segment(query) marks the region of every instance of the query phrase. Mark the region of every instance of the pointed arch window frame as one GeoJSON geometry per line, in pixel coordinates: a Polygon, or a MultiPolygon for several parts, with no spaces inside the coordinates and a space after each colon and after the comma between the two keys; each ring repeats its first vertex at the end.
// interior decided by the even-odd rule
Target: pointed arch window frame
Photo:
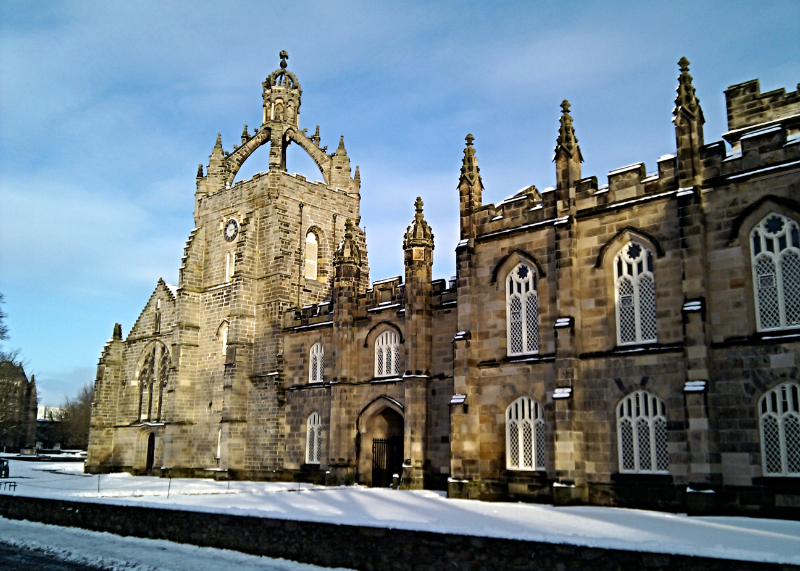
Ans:
{"type": "Polygon", "coordinates": [[[530,397],[522,396],[514,400],[505,410],[506,428],[506,469],[516,471],[542,471],[546,470],[545,430],[544,411],[539,402],[530,397]]]}
{"type": "Polygon", "coordinates": [[[800,328],[800,223],[793,218],[771,210],[749,232],[749,241],[756,325],[757,332],[775,331],[800,328]]]}
{"type": "Polygon", "coordinates": [[[318,234],[309,228],[306,234],[304,245],[304,268],[303,273],[305,279],[309,279],[317,281],[319,277],[319,258],[320,240],[318,234]]]}
{"type": "Polygon", "coordinates": [[[642,241],[631,239],[624,244],[613,258],[611,270],[613,274],[617,345],[632,345],[658,343],[658,324],[655,275],[655,255],[652,248],[642,241]],[[639,249],[637,255],[632,255],[631,251],[635,251],[639,249]]]}
{"type": "Polygon", "coordinates": [[[322,383],[324,379],[324,346],[320,340],[313,345],[309,351],[309,383],[322,383]]]}
{"type": "Polygon", "coordinates": [[[316,411],[307,416],[306,426],[305,464],[321,464],[322,454],[322,416],[316,411]]]}
{"type": "Polygon", "coordinates": [[[616,404],[617,423],[618,467],[620,473],[655,474],[669,474],[669,458],[667,420],[665,403],[655,395],[644,390],[640,390],[627,395],[616,404]]]}
{"type": "Polygon", "coordinates": [[[394,377],[399,375],[400,366],[400,339],[398,333],[392,330],[385,330],[375,339],[374,352],[374,376],[377,378],[394,377]]]}
{"type": "Polygon", "coordinates": [[[138,402],[137,421],[142,422],[162,422],[164,414],[163,408],[164,390],[168,381],[171,364],[171,357],[167,348],[162,342],[157,341],[148,345],[143,352],[143,356],[137,370],[137,378],[139,397],[138,402]]]}
{"type": "Polygon", "coordinates": [[[781,384],[765,392],[758,401],[758,408],[760,440],[762,456],[762,472],[765,477],[800,477],[800,384],[789,381],[781,384]]]}
{"type": "Polygon", "coordinates": [[[539,318],[538,295],[538,277],[536,268],[525,262],[519,262],[508,274],[505,281],[507,338],[507,356],[513,356],[539,354],[539,318]]]}

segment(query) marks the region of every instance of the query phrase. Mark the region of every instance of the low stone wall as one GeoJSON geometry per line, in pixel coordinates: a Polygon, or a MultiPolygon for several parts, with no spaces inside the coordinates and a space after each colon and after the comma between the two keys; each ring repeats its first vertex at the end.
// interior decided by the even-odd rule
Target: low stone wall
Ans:
{"type": "Polygon", "coordinates": [[[0,515],[12,519],[20,519],[146,538],[163,539],[196,545],[230,549],[251,554],[282,558],[330,567],[345,567],[365,571],[458,569],[467,571],[512,570],[573,571],[667,570],[672,571],[800,571],[800,566],[756,563],[583,547],[576,546],[403,530],[294,521],[185,511],[20,497],[0,494],[0,515]]]}

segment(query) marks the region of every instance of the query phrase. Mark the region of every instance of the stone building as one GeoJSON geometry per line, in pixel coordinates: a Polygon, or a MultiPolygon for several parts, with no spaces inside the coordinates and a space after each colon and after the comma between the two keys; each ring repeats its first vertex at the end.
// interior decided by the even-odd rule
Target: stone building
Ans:
{"type": "Polygon", "coordinates": [[[125,470],[163,474],[387,485],[397,473],[404,488],[446,487],[450,497],[645,506],[658,508],[798,514],[800,463],[800,95],[779,90],[761,94],[757,79],[726,89],[729,130],[721,142],[704,143],[703,114],[685,59],[681,59],[674,119],[676,153],[658,158],[655,172],[638,163],[611,171],[605,184],[581,173],[582,157],[568,103],[564,100],[555,150],[556,186],[540,190],[532,184],[497,204],[482,204],[482,183],[472,136],[468,136],[459,180],[460,226],[455,280],[432,280],[434,237],[417,198],[415,215],[403,239],[405,276],[370,282],[365,234],[359,227],[360,176],[352,171],[342,138],[332,154],[299,125],[301,88],[281,53],[281,66],[263,82],[263,124],[227,153],[218,137],[207,166],[198,168],[194,229],[186,245],[177,287],[160,282],[125,340],[118,324],[99,361],[87,471],[125,470]],[[285,171],[286,148],[294,142],[313,158],[324,180],[314,183],[285,171]],[[234,183],[238,168],[257,147],[270,144],[269,171],[234,183]]]}
{"type": "Polygon", "coordinates": [[[0,361],[0,449],[17,450],[27,447],[33,447],[35,443],[36,433],[37,401],[37,391],[33,374],[29,380],[22,365],[11,361],[0,361]]]}

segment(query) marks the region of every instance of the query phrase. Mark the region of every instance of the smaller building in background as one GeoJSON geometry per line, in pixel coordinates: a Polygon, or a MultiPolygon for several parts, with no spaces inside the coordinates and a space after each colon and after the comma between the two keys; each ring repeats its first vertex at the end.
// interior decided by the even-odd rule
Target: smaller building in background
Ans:
{"type": "Polygon", "coordinates": [[[27,447],[31,447],[35,444],[37,409],[37,394],[34,376],[28,379],[22,366],[10,361],[1,361],[0,366],[0,447],[5,451],[17,450],[27,447]]]}

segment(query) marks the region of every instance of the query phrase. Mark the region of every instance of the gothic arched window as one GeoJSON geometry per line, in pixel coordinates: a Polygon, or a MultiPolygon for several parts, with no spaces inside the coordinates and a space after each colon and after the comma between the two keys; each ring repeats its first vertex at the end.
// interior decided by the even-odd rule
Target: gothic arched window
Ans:
{"type": "Polygon", "coordinates": [[[156,341],[147,348],[138,372],[139,392],[139,420],[143,422],[157,422],[163,419],[163,392],[167,382],[170,363],[170,357],[165,345],[156,341]]]}
{"type": "Polygon", "coordinates": [[[306,459],[306,464],[319,464],[321,461],[322,427],[321,417],[318,412],[313,412],[307,419],[306,459]]]}
{"type": "Polygon", "coordinates": [[[318,240],[316,235],[313,231],[309,231],[306,236],[305,247],[305,256],[304,277],[307,279],[317,280],[318,274],[318,240]]]}
{"type": "Polygon", "coordinates": [[[221,354],[223,357],[227,355],[228,335],[228,329],[229,325],[227,321],[224,321],[220,326],[218,330],[218,336],[221,342],[221,354]]]}
{"type": "Polygon", "coordinates": [[[759,402],[759,408],[763,471],[765,475],[780,476],[800,476],[800,385],[789,381],[774,388],[763,395],[759,402]]]}
{"type": "Polygon", "coordinates": [[[397,333],[393,331],[386,331],[377,337],[375,344],[375,377],[382,377],[391,376],[399,374],[399,338],[397,333]]]}
{"type": "Polygon", "coordinates": [[[669,460],[667,444],[667,429],[665,405],[659,398],[645,391],[640,390],[624,398],[617,406],[617,416],[619,463],[620,472],[633,473],[667,473],[669,460]]]}
{"type": "Polygon", "coordinates": [[[226,253],[225,272],[225,282],[231,282],[233,278],[234,274],[235,266],[235,253],[231,252],[226,253]]]}
{"type": "Polygon", "coordinates": [[[614,259],[614,268],[617,324],[617,336],[619,344],[632,344],[657,341],[657,329],[656,306],[653,266],[653,254],[648,248],[637,242],[632,241],[624,247],[614,259]]]}
{"type": "Polygon", "coordinates": [[[543,411],[538,402],[528,397],[519,397],[506,408],[506,467],[511,470],[527,470],[532,471],[545,469],[545,451],[544,418],[543,411]]]}
{"type": "Polygon", "coordinates": [[[800,327],[800,228],[795,221],[776,213],[770,213],[752,230],[750,236],[757,328],[760,331],[800,327]]]}
{"type": "Polygon", "coordinates": [[[535,271],[528,265],[521,263],[510,272],[506,281],[507,309],[507,333],[508,355],[516,355],[537,353],[539,348],[537,283],[535,271]]]}
{"type": "Polygon", "coordinates": [[[322,342],[317,342],[312,347],[309,354],[309,383],[323,382],[324,366],[324,352],[322,342]]]}

